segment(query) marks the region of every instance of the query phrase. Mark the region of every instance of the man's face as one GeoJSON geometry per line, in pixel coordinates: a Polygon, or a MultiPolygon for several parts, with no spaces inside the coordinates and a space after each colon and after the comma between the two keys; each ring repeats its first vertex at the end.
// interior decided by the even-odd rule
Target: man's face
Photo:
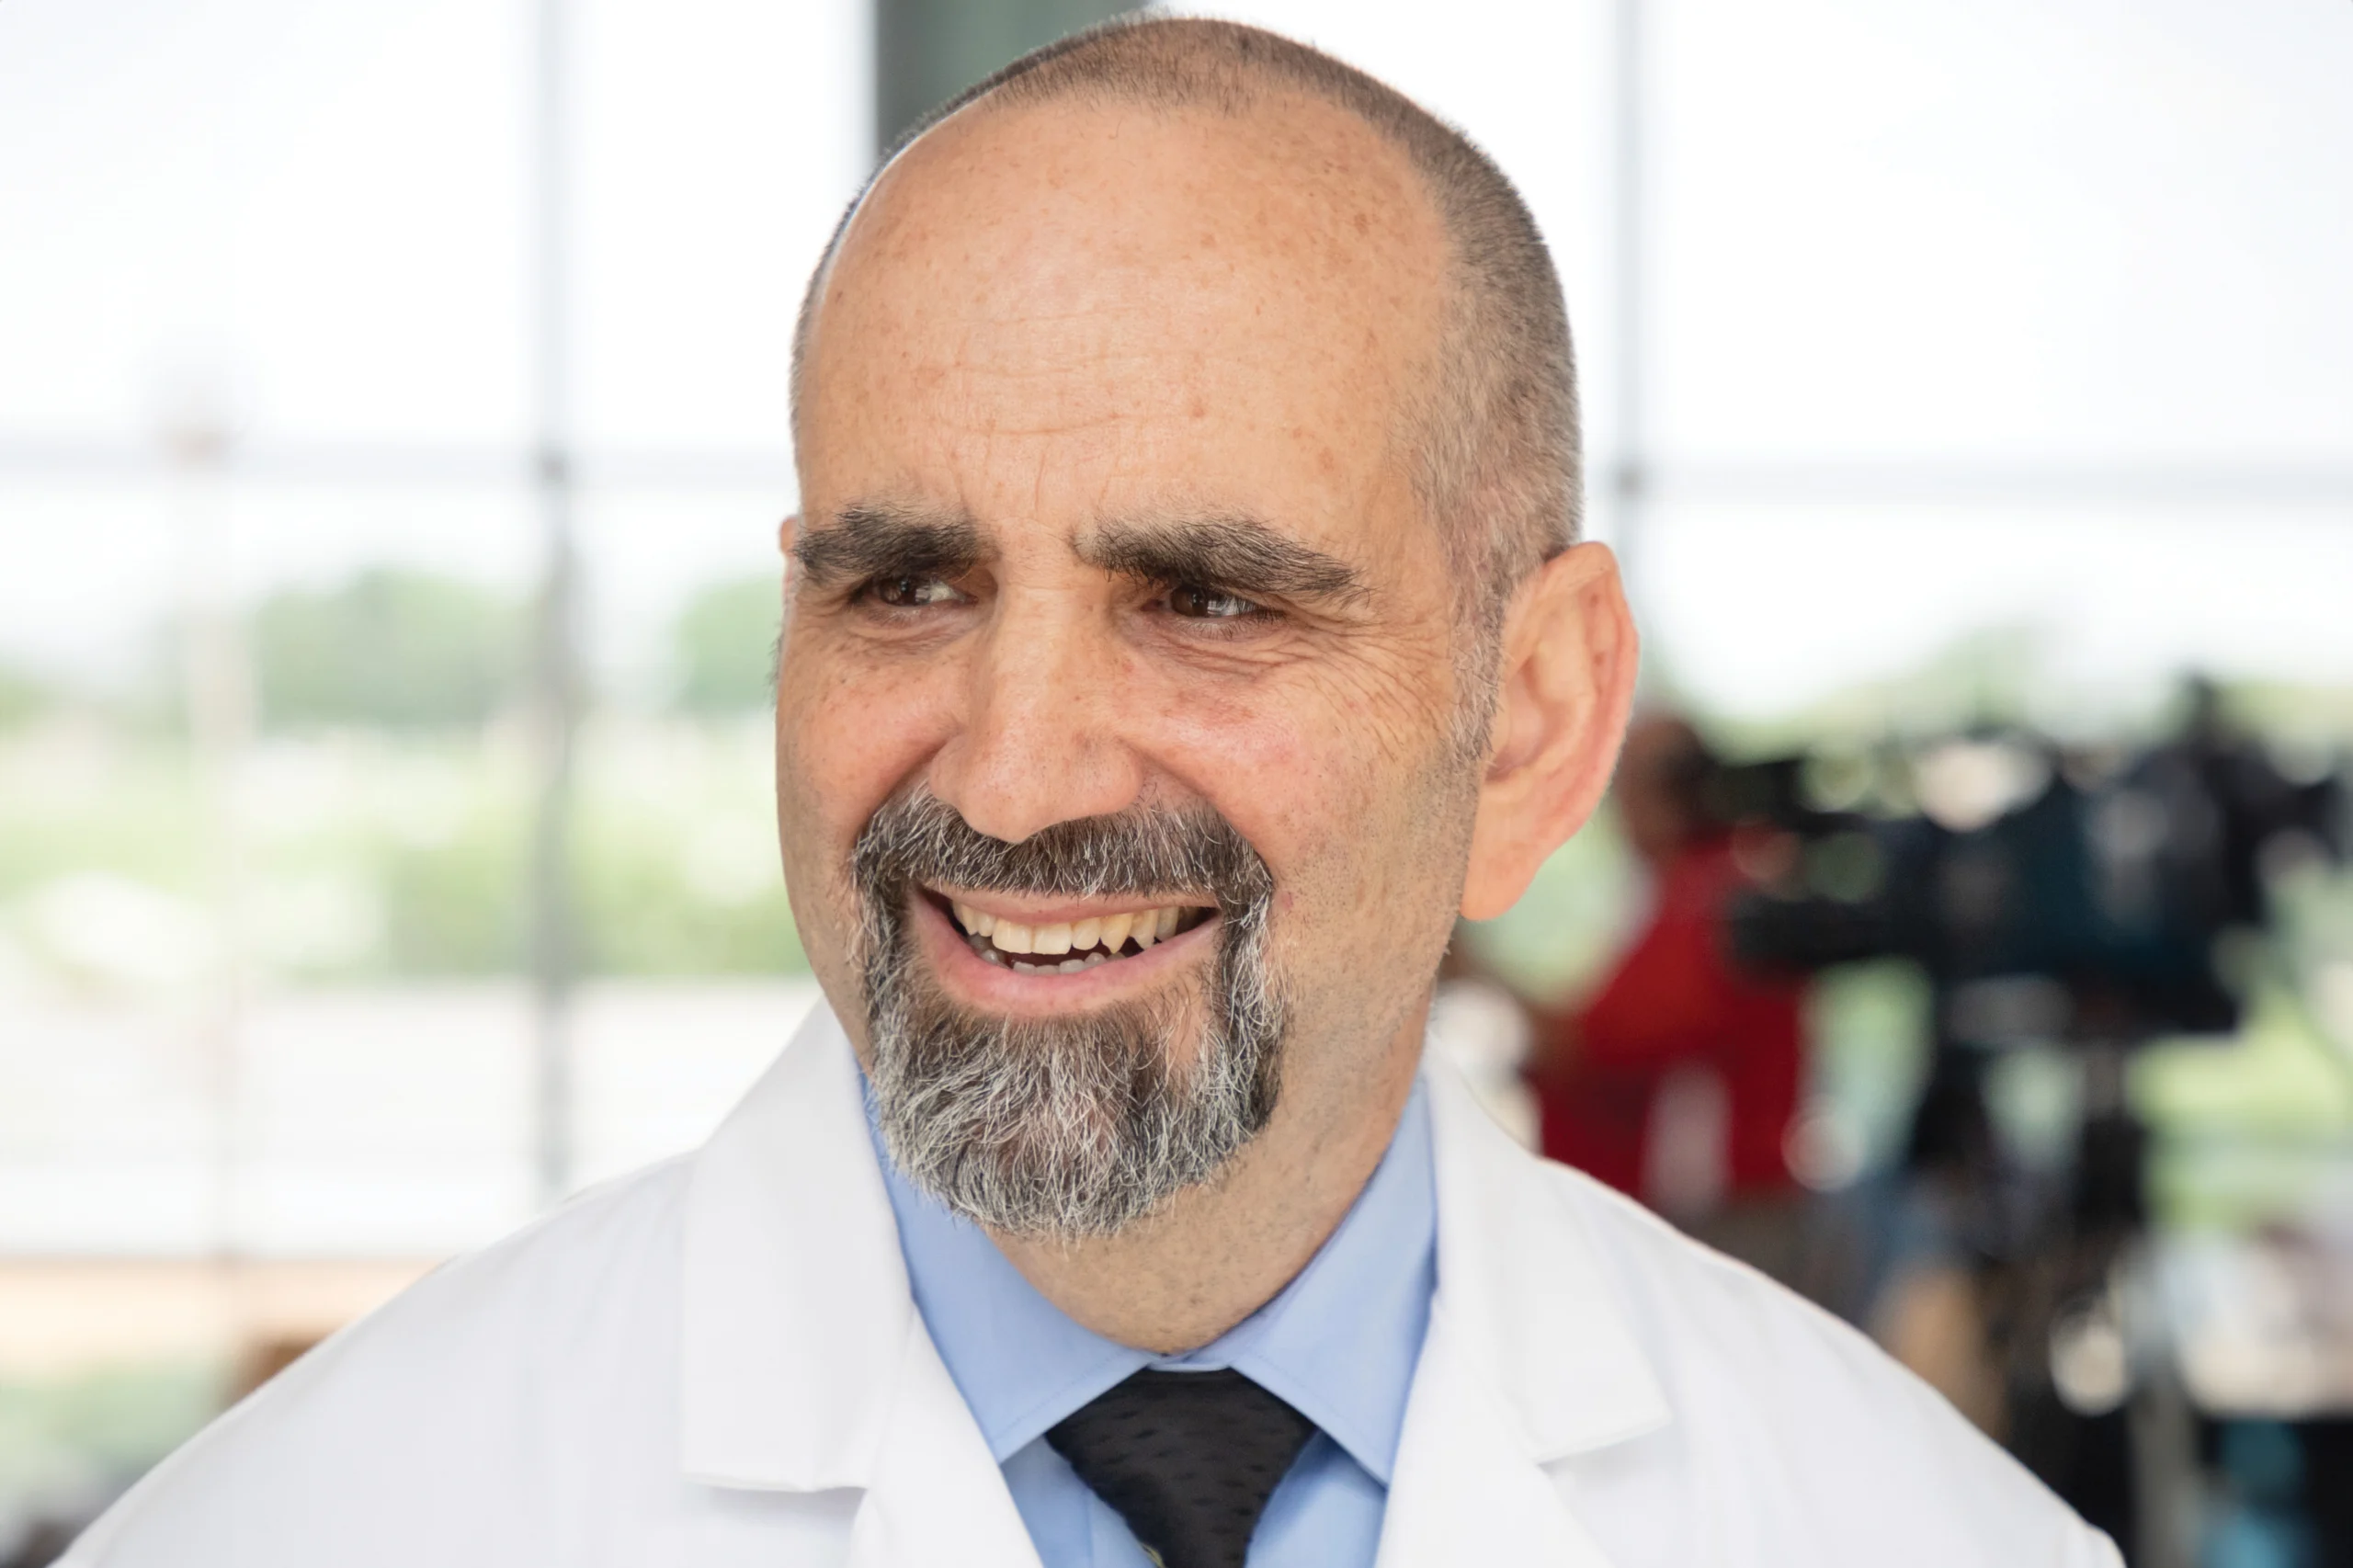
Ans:
{"type": "Polygon", "coordinates": [[[810,959],[862,1050],[901,1163],[924,1129],[946,1141],[927,1186],[982,1166],[1030,1193],[1063,1170],[1060,1210],[961,1194],[981,1219],[1015,1228],[1113,1230],[1178,1186],[1205,1178],[1263,1127],[1314,1141],[1350,1128],[1410,1073],[1430,977],[1461,897],[1473,780],[1446,739],[1456,699],[1447,566],[1415,496],[1404,406],[1437,349],[1443,236],[1400,160],[1339,111],[1292,108],[1236,119],[1054,105],[965,115],[926,139],[887,176],[844,240],[810,345],[799,431],[802,496],[779,693],[779,809],[788,879],[810,959]],[[1190,1143],[1147,1172],[1120,1140],[1190,1143]],[[1195,1123],[1138,1116],[1153,1098],[1198,1101],[1195,1123]],[[1087,1210],[1083,1189],[1123,1183],[1130,1201],[1087,1210]]]}

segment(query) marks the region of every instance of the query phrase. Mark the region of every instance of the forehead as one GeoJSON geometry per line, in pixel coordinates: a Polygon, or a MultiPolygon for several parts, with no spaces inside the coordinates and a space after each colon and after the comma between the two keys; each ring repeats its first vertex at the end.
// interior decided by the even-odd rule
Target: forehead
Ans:
{"type": "Polygon", "coordinates": [[[1089,516],[1207,507],[1245,511],[1336,542],[1407,502],[1409,460],[1399,440],[1405,400],[1436,356],[1445,283],[1445,236],[1404,159],[1352,117],[1323,104],[1282,101],[1236,115],[1072,103],[969,111],[932,132],[890,169],[846,235],[824,290],[808,348],[799,433],[804,504],[813,517],[878,494],[951,504],[989,526],[1015,517],[1076,525],[1089,516]]]}

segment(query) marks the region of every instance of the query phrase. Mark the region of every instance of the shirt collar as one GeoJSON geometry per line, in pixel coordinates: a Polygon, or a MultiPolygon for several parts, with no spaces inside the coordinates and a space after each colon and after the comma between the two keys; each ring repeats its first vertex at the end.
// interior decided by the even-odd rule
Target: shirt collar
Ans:
{"type": "Polygon", "coordinates": [[[1427,1326],[1436,1280],[1437,1216],[1427,1094],[1418,1078],[1388,1151],[1332,1236],[1284,1291],[1218,1339],[1191,1352],[1161,1358],[1108,1339],[1078,1324],[1034,1289],[983,1233],[908,1183],[885,1156],[880,1158],[914,1297],[943,1360],[1000,1464],[1066,1416],[1142,1368],[1239,1370],[1305,1415],[1381,1484],[1389,1483],[1415,1368],[1427,1326]]]}
{"type": "MultiPolygon", "coordinates": [[[[680,1236],[680,1471],[703,1484],[803,1492],[873,1485],[892,1433],[923,1431],[927,1410],[901,1374],[908,1359],[932,1357],[932,1336],[918,1319],[884,1181],[859,1105],[861,1079],[847,1035],[828,1007],[816,1007],[788,1049],[692,1161],[680,1236]]],[[[1540,1463],[1621,1441],[1667,1420],[1665,1402],[1626,1315],[1635,1308],[1582,1210],[1609,1201],[1571,1197],[1583,1179],[1540,1165],[1497,1128],[1456,1074],[1436,1061],[1425,1063],[1441,1284],[1424,1355],[1444,1338],[1455,1347],[1452,1366],[1470,1364],[1514,1427],[1517,1449],[1540,1463]]],[[[972,1419],[959,1391],[956,1420],[972,1419]]]]}

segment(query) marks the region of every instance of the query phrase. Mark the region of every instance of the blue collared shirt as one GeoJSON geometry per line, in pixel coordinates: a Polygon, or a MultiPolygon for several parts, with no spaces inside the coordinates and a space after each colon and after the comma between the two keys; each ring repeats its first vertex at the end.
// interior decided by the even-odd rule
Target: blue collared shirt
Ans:
{"type": "Polygon", "coordinates": [[[1427,1325],[1436,1280],[1436,1214],[1427,1100],[1418,1079],[1389,1150],[1336,1231],[1283,1292],[1215,1341],[1189,1353],[1162,1358],[1105,1339],[1075,1323],[1035,1290],[981,1231],[910,1186],[884,1156],[881,1163],[915,1300],[933,1340],[996,1460],[1045,1568],[1148,1568],[1148,1561],[1121,1519],[1084,1484],[1042,1437],[1050,1427],[1142,1368],[1239,1370],[1313,1420],[1318,1430],[1268,1502],[1247,1555],[1251,1568],[1371,1568],[1411,1382],[1427,1325]]]}

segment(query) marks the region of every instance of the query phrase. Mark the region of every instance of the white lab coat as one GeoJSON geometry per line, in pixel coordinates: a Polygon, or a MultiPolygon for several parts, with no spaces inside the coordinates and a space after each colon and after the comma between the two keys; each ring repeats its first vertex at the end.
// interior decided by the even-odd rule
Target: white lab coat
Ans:
{"type": "MultiPolygon", "coordinates": [[[[75,1568],[554,1568],[1038,1567],[1000,1473],[913,1305],[846,1038],[823,1007],[702,1151],[589,1193],[506,1242],[442,1269],[303,1360],[157,1468],[64,1559],[75,1568]]],[[[1429,1067],[1438,1210],[1438,1295],[1411,1394],[1380,1554],[1381,1568],[1506,1565],[2093,1568],[2116,1562],[2113,1551],[1929,1391],[1844,1326],[1572,1171],[1531,1158],[1496,1130],[1449,1071],[1429,1067]]]]}

